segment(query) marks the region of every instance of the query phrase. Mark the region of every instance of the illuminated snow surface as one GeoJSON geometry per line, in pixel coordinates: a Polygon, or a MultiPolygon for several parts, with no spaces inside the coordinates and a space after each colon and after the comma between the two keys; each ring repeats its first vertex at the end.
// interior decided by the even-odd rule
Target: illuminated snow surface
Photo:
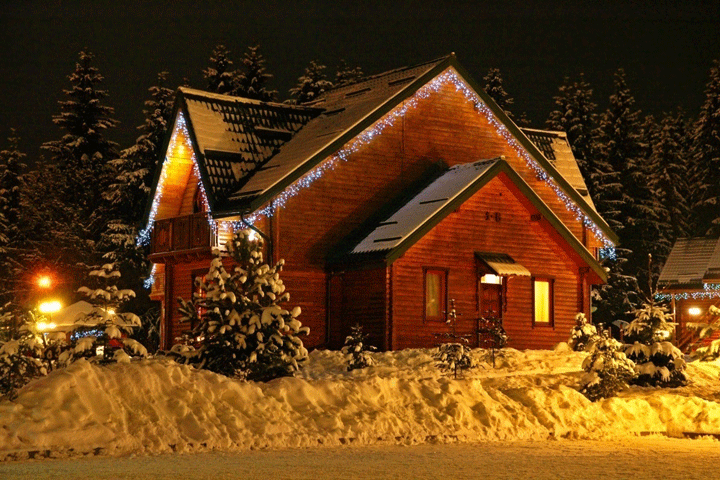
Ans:
{"type": "Polygon", "coordinates": [[[564,343],[552,351],[506,351],[495,369],[486,362],[459,381],[440,375],[429,350],[411,350],[376,354],[377,366],[346,373],[344,360],[338,352],[314,351],[299,376],[260,384],[241,382],[160,359],[100,367],[81,361],[28,384],[14,402],[0,402],[0,459],[21,461],[0,465],[0,471],[20,465],[31,470],[39,465],[69,468],[73,465],[141,465],[145,462],[186,463],[189,469],[207,466],[209,472],[226,461],[244,463],[254,475],[308,457],[305,472],[327,460],[338,463],[336,473],[355,457],[386,466],[388,476],[397,462],[430,462],[410,476],[433,476],[433,455],[437,455],[443,468],[469,457],[482,457],[485,463],[464,465],[468,476],[478,467],[495,473],[506,457],[515,464],[516,471],[558,461],[563,469],[574,461],[595,464],[617,459],[630,463],[657,456],[659,465],[696,461],[719,449],[717,441],[639,437],[652,432],[681,438],[685,432],[720,434],[720,362],[688,364],[689,386],[677,389],[632,388],[618,397],[592,403],[576,391],[583,375],[580,366],[586,354],[571,352],[564,343]],[[102,457],[207,452],[213,453],[118,459],[108,462],[102,457]],[[74,457],[70,462],[24,460],[28,458],[74,457]]]}

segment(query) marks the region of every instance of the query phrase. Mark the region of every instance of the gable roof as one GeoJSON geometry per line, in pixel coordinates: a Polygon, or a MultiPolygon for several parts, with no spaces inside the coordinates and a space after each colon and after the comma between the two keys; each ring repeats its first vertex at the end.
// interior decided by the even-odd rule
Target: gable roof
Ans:
{"type": "Polygon", "coordinates": [[[608,280],[606,272],[584,245],[570,232],[566,226],[504,159],[491,159],[452,167],[386,219],[376,224],[370,233],[352,249],[351,254],[381,254],[386,264],[391,264],[434,227],[500,173],[506,174],[522,193],[539,211],[563,238],[593,270],[604,281],[608,280]]]}
{"type": "Polygon", "coordinates": [[[658,281],[658,286],[662,288],[677,288],[681,287],[694,288],[703,288],[703,283],[720,283],[720,239],[703,237],[681,238],[677,240],[666,261],[658,281]]]}
{"type": "Polygon", "coordinates": [[[178,92],[188,118],[189,132],[196,147],[201,179],[207,190],[213,216],[217,218],[257,211],[323,161],[329,158],[440,74],[450,69],[491,112],[512,138],[540,167],[537,175],[551,177],[561,191],[560,195],[572,201],[572,209],[577,216],[580,211],[594,223],[606,238],[616,244],[618,239],[590,202],[558,170],[565,163],[557,161],[558,169],[474,81],[452,55],[419,65],[399,69],[370,77],[358,83],[330,90],[311,103],[298,106],[259,102],[247,99],[184,89],[178,92]],[[266,120],[266,124],[253,122],[256,115],[266,120]],[[198,127],[207,131],[195,134],[198,127]],[[283,121],[283,115],[291,118],[283,121]]]}
{"type": "Polygon", "coordinates": [[[590,195],[585,181],[580,171],[577,160],[575,158],[565,132],[544,130],[527,128],[520,129],[533,143],[545,157],[595,211],[595,206],[590,195]]]}

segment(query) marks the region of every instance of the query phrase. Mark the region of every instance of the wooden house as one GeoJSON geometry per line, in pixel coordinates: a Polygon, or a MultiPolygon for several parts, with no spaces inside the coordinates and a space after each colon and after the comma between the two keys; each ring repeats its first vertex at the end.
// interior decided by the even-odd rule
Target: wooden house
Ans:
{"type": "Polygon", "coordinates": [[[451,56],[369,77],[358,83],[333,89],[309,104],[295,105],[261,102],[182,88],[177,93],[174,123],[152,191],[143,238],[151,242],[154,277],[152,296],[163,303],[162,344],[166,348],[189,326],[179,323],[176,297],[191,297],[194,277],[207,272],[212,245],[222,245],[233,230],[251,224],[266,237],[266,259],[286,259],[283,277],[293,305],[302,307],[301,321],[312,330],[305,342],[309,347],[340,347],[351,325],[361,323],[375,345],[382,349],[434,346],[435,334],[449,331],[448,312],[454,299],[457,333],[469,336],[477,344],[479,318],[501,318],[510,337],[510,345],[517,348],[549,348],[568,337],[578,311],[590,316],[590,288],[607,280],[597,255],[612,248],[617,239],[595,210],[564,133],[518,128],[451,56]]]}
{"type": "Polygon", "coordinates": [[[681,350],[687,351],[696,345],[698,339],[695,332],[687,328],[687,323],[707,323],[715,318],[707,314],[710,306],[720,307],[720,239],[705,237],[679,238],[674,245],[664,265],[658,281],[659,298],[670,300],[671,309],[676,321],[675,343],[681,350]]]}

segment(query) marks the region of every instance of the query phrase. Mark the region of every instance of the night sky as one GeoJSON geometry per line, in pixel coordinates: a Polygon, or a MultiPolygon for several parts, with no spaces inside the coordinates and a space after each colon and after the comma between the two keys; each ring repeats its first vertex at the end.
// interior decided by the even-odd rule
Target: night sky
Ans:
{"type": "Polygon", "coordinates": [[[62,99],[79,52],[84,46],[96,54],[96,65],[104,75],[110,96],[106,103],[114,107],[121,124],[109,136],[127,148],[138,134],[134,128],[142,122],[142,104],[159,71],[170,70],[172,87],[189,78],[192,86],[203,88],[201,70],[206,67],[211,50],[219,42],[224,42],[238,61],[248,45],[259,41],[282,100],[310,60],[315,58],[333,68],[341,58],[360,66],[369,75],[401,66],[418,63],[453,52],[479,83],[489,67],[501,68],[508,92],[516,99],[515,113],[527,112],[535,127],[542,127],[563,77],[583,72],[595,90],[595,101],[604,107],[611,89],[613,71],[625,68],[629,84],[643,112],[657,114],[682,105],[693,117],[699,109],[712,60],[720,57],[720,1],[688,2],[604,2],[596,1],[534,2],[528,0],[499,2],[422,2],[260,1],[253,2],[180,0],[147,2],[125,1],[51,1],[11,0],[0,8],[0,146],[5,147],[9,127],[16,127],[23,138],[22,149],[35,158],[42,142],[59,138],[61,133],[50,118],[59,112],[57,101],[62,99]]]}

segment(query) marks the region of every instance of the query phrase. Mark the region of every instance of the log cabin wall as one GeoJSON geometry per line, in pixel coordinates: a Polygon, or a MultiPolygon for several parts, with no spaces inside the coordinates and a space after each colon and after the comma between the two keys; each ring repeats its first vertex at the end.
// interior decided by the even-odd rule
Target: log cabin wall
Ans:
{"type": "MultiPolygon", "coordinates": [[[[283,276],[293,303],[304,309],[300,320],[312,330],[307,345],[316,346],[325,342],[328,320],[326,259],[336,247],[370,217],[385,207],[405,189],[419,181],[437,161],[452,165],[505,155],[506,159],[579,239],[583,239],[583,226],[558,198],[554,191],[542,181],[537,179],[534,173],[487,121],[452,85],[447,85],[438,92],[423,100],[402,119],[386,129],[370,143],[318,179],[298,195],[289,199],[281,210],[277,221],[279,241],[278,255],[287,262],[283,276]]],[[[587,234],[588,245],[599,244],[592,234],[587,234]]],[[[411,344],[393,344],[392,348],[402,348],[411,344]]],[[[497,246],[488,245],[486,249],[497,250],[497,246]]],[[[452,237],[453,232],[446,232],[447,238],[452,237]]],[[[577,297],[575,303],[572,310],[577,311],[577,297]]],[[[579,280],[575,279],[574,292],[579,280]]],[[[519,338],[515,344],[523,344],[519,338]]]]}
{"type": "Polygon", "coordinates": [[[450,331],[450,327],[443,321],[424,321],[423,267],[434,267],[448,270],[447,297],[455,299],[458,314],[457,333],[473,335],[478,314],[477,284],[477,266],[474,253],[478,251],[506,253],[536,276],[554,279],[554,326],[532,326],[533,302],[532,281],[530,277],[507,277],[506,309],[503,313],[504,326],[510,338],[509,346],[516,348],[550,348],[569,337],[579,305],[578,290],[581,262],[577,256],[573,257],[561,243],[546,227],[545,220],[531,220],[531,215],[536,213],[521,201],[520,194],[503,174],[491,181],[458,209],[443,220],[392,264],[393,330],[392,345],[394,349],[423,346],[431,347],[438,343],[433,334],[450,331]],[[489,220],[485,220],[487,211],[491,213],[489,220]],[[495,213],[499,213],[500,222],[496,220],[495,213]]]}

